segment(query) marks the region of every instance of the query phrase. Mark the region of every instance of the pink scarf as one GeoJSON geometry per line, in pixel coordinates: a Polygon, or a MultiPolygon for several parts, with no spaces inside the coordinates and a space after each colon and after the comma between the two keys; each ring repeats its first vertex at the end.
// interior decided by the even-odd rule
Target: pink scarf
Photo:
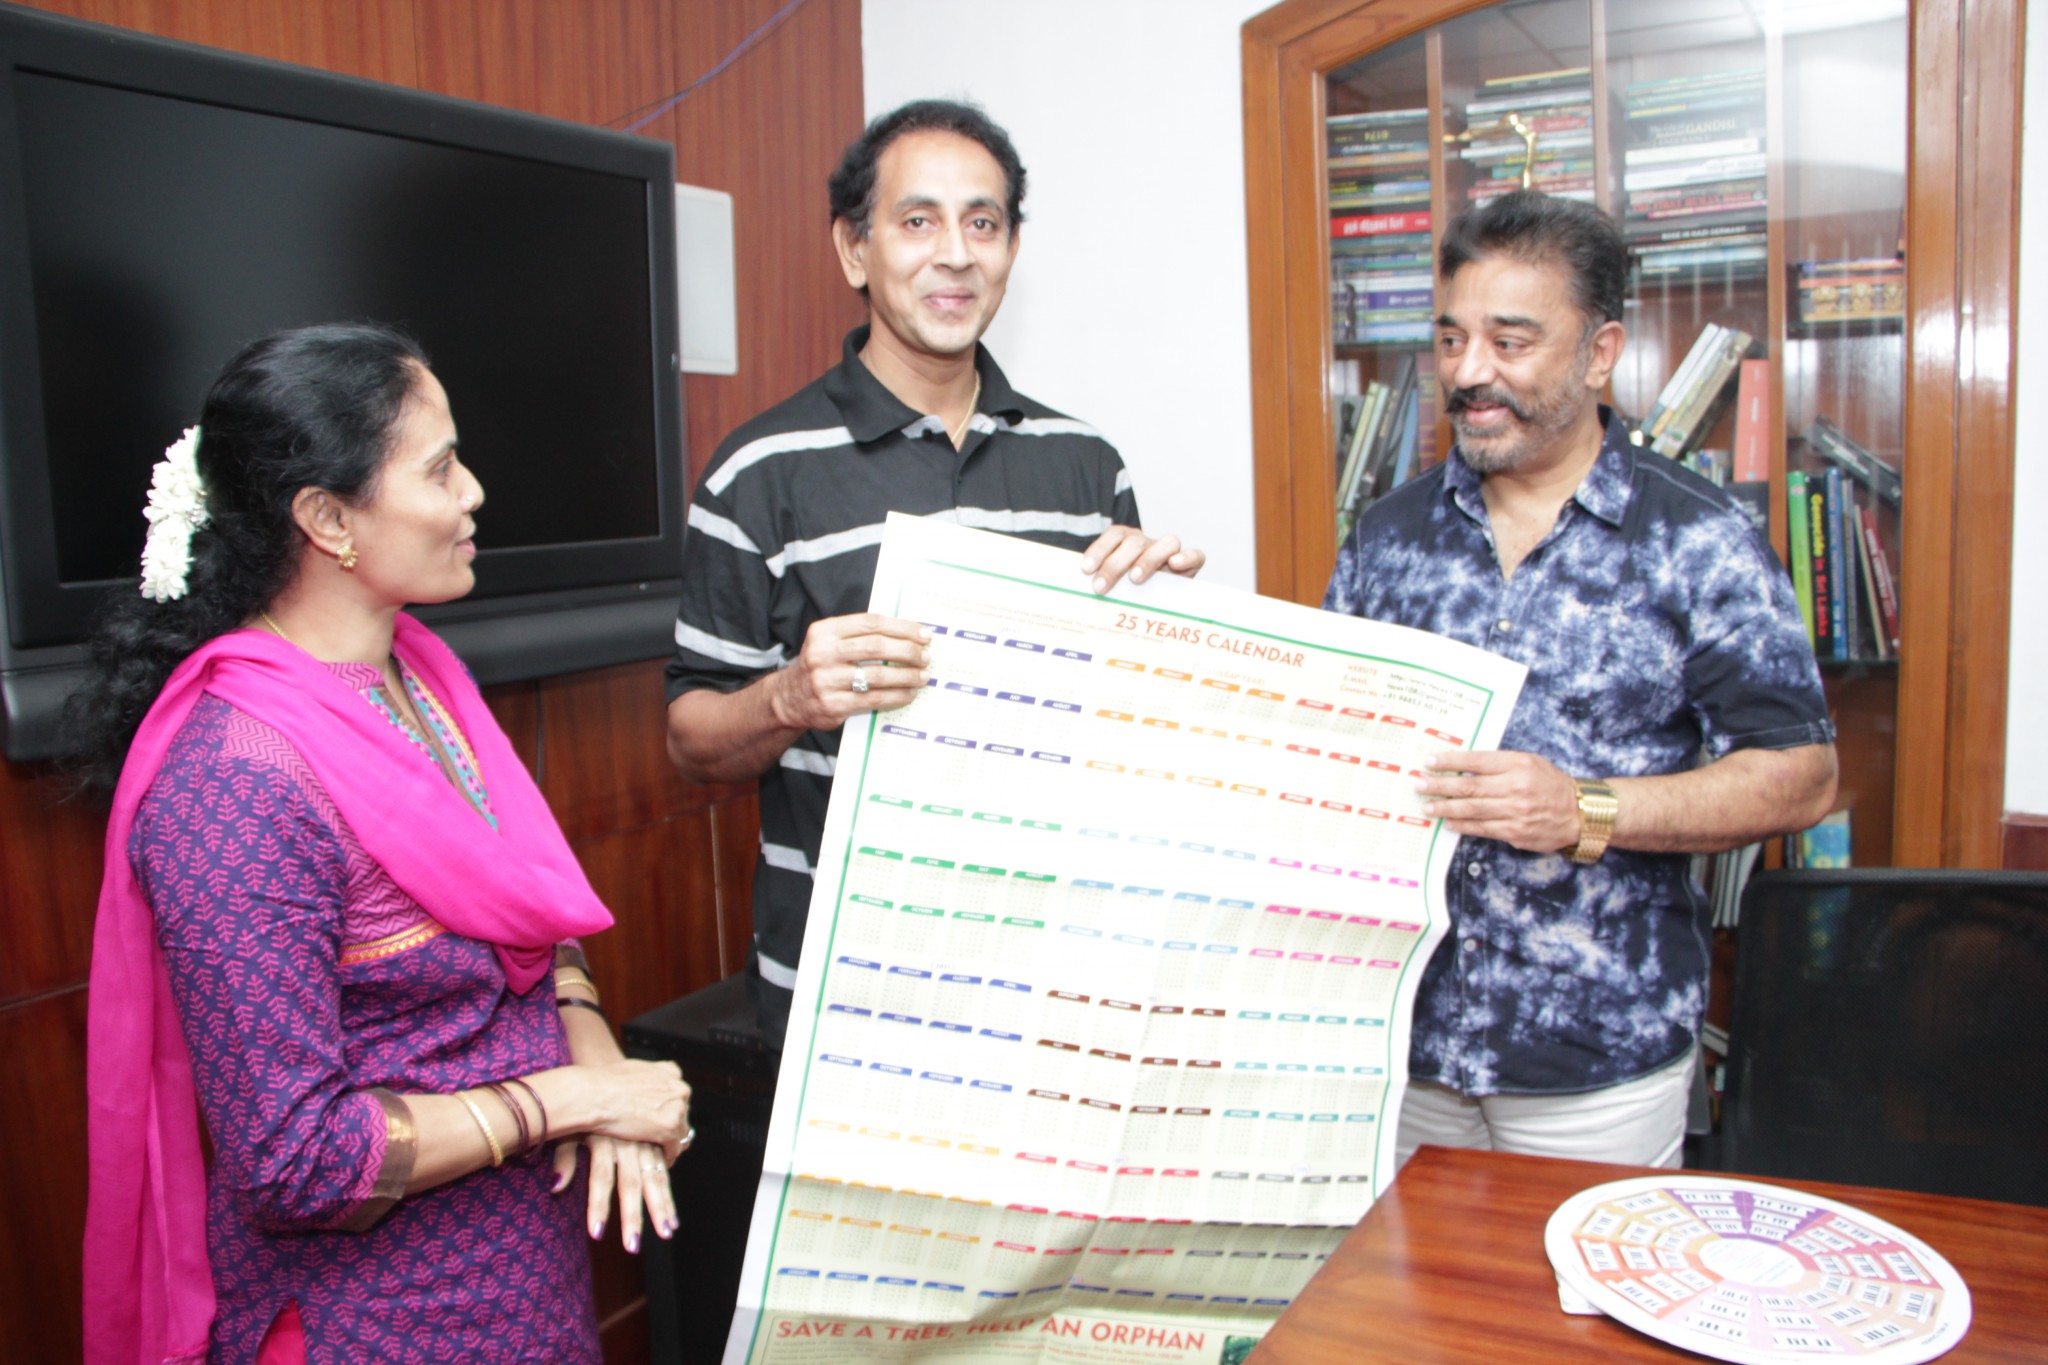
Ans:
{"type": "Polygon", "coordinates": [[[494,944],[512,990],[523,993],[549,972],[555,944],[611,925],[538,789],[452,651],[426,628],[402,613],[396,619],[394,652],[452,713],[476,755],[499,824],[495,831],[379,710],[310,655],[266,632],[244,629],[208,642],[171,673],[132,743],[117,788],[107,834],[89,994],[88,1069],[90,1191],[85,1242],[85,1359],[89,1365],[182,1365],[206,1360],[215,1301],[206,1251],[205,1178],[192,1070],[150,913],[130,866],[128,845],[136,811],[193,706],[208,691],[280,732],[307,763],[365,849],[412,899],[452,932],[494,944]]]}

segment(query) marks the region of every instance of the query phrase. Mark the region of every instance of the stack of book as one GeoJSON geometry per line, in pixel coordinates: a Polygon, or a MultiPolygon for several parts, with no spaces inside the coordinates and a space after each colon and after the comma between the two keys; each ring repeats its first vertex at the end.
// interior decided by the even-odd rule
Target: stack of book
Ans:
{"type": "Polygon", "coordinates": [[[1422,378],[1415,354],[1402,355],[1388,382],[1369,381],[1364,394],[1339,399],[1337,507],[1336,531],[1339,544],[1347,538],[1360,509],[1412,475],[1419,465],[1424,403],[1422,378]]]}
{"type": "Polygon", "coordinates": [[[1432,335],[1432,277],[1430,253],[1429,121],[1424,108],[1332,115],[1327,120],[1327,168],[1330,221],[1333,340],[1339,344],[1428,341],[1432,335]]]}
{"type": "Polygon", "coordinates": [[[1644,277],[1668,276],[1706,269],[1736,273],[1759,273],[1766,258],[1767,164],[1764,73],[1760,70],[1734,70],[1634,83],[1624,89],[1624,188],[1627,195],[1624,231],[1644,277]]]}
{"type": "Polygon", "coordinates": [[[1754,344],[1752,336],[1740,330],[1709,322],[1701,332],[1686,357],[1664,386],[1651,410],[1637,427],[1640,442],[1673,459],[1682,459],[1702,441],[1711,427],[1731,380],[1739,373],[1741,364],[1754,344]]]}
{"type": "Polygon", "coordinates": [[[1902,320],[1905,314],[1905,263],[1900,257],[1803,261],[1798,264],[1797,297],[1794,316],[1799,324],[1873,322],[1902,320]]]}
{"type": "Polygon", "coordinates": [[[1897,471],[1851,440],[1825,418],[1817,418],[1804,437],[1809,448],[1829,461],[1822,472],[1791,471],[1787,476],[1788,557],[1800,608],[1817,656],[1823,660],[1890,659],[1897,649],[1899,628],[1897,586],[1878,528],[1877,502],[1899,507],[1902,492],[1897,471]]]}
{"type": "Polygon", "coordinates": [[[1532,188],[1555,196],[1594,201],[1594,177],[1591,81],[1587,67],[1485,80],[1464,107],[1467,140],[1459,155],[1472,172],[1465,197],[1474,205],[1523,186],[1524,170],[1529,167],[1532,188]],[[1530,142],[1509,116],[1534,136],[1534,164],[1530,166],[1530,142]]]}

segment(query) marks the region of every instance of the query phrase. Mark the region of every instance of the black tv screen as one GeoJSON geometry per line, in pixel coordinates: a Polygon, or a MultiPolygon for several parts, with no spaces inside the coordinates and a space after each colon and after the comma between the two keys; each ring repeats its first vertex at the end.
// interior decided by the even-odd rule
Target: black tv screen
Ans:
{"type": "Polygon", "coordinates": [[[367,318],[401,325],[421,339],[450,395],[465,458],[486,486],[474,597],[442,611],[440,625],[487,681],[651,656],[663,650],[682,536],[683,467],[673,251],[673,151],[658,142],[21,11],[0,9],[0,565],[5,582],[9,752],[20,757],[22,677],[69,662],[105,592],[135,590],[150,465],[197,413],[208,382],[245,342],[284,326],[367,318]]]}

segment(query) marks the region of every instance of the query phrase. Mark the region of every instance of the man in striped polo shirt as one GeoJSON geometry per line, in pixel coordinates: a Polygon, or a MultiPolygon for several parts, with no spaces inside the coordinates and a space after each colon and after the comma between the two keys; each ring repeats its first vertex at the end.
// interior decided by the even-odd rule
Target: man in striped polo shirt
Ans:
{"type": "Polygon", "coordinates": [[[841,362],[814,383],[731,433],[708,464],[690,510],[675,655],[668,667],[668,753],[686,778],[704,783],[760,780],[761,851],[755,876],[750,986],[770,1043],[783,1042],[840,735],[847,717],[906,705],[924,684],[928,634],[918,624],[866,612],[887,512],[933,515],[1082,552],[1081,568],[1099,593],[1124,576],[1198,572],[1203,552],[1142,533],[1130,480],[1115,449],[1094,430],[1016,392],[979,340],[998,310],[1018,247],[1026,174],[1006,134],[976,108],[944,101],[919,101],[877,118],[848,150],[830,182],[833,241],[848,282],[868,299],[870,323],[847,336],[841,362]]]}

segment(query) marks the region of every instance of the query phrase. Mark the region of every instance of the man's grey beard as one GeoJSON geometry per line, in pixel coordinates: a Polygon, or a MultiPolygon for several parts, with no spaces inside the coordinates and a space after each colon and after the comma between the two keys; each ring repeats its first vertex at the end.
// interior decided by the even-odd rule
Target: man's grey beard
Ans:
{"type": "Polygon", "coordinates": [[[1451,391],[1445,404],[1458,439],[1459,452],[1466,464],[1481,476],[1512,471],[1534,457],[1550,440],[1568,430],[1578,419],[1583,401],[1583,384],[1590,360],[1590,346],[1582,340],[1572,369],[1577,372],[1548,393],[1539,393],[1524,401],[1497,385],[1451,391]],[[1470,443],[1474,438],[1459,420],[1465,407],[1475,400],[1500,404],[1514,416],[1519,427],[1494,436],[1477,437],[1492,448],[1476,450],[1470,443]]]}

